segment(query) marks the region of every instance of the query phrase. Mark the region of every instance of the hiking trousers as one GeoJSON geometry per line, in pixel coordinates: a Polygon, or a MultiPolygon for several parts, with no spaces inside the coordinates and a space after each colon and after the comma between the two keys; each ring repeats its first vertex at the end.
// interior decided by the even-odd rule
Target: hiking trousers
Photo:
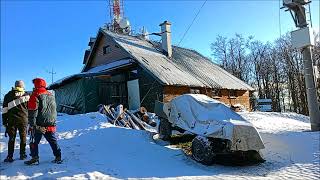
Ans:
{"type": "Polygon", "coordinates": [[[38,152],[39,154],[38,147],[38,146],[41,140],[42,136],[43,135],[50,145],[53,152],[54,156],[60,156],[61,158],[61,150],[57,142],[57,139],[54,132],[52,132],[48,131],[44,133],[44,134],[38,131],[35,131],[34,138],[34,143],[32,147],[30,147],[31,155],[33,157],[39,157],[38,152]]]}
{"type": "Polygon", "coordinates": [[[27,123],[18,123],[16,124],[10,124],[6,129],[7,132],[9,136],[8,147],[8,157],[11,157],[12,159],[14,152],[15,142],[17,131],[19,131],[20,143],[20,155],[24,155],[27,153],[25,152],[26,146],[27,126],[27,123]]]}

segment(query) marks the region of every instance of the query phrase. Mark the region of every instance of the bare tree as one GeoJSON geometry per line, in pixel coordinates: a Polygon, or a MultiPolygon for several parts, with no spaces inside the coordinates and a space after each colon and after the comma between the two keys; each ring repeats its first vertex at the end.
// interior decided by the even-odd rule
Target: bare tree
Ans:
{"type": "MultiPolygon", "coordinates": [[[[272,43],[264,43],[258,40],[254,40],[252,36],[245,38],[239,34],[235,34],[235,37],[229,38],[218,36],[216,39],[211,45],[212,54],[217,63],[232,74],[256,88],[259,98],[268,98],[272,99],[274,111],[283,111],[288,110],[304,114],[308,114],[306,93],[304,79],[302,57],[301,52],[292,48],[290,36],[288,34],[283,36],[272,43]]],[[[320,69],[320,43],[318,42],[313,52],[315,63],[320,69]]]]}
{"type": "Polygon", "coordinates": [[[217,37],[215,42],[211,43],[211,46],[212,54],[215,58],[217,63],[222,67],[240,79],[247,82],[249,81],[249,74],[250,65],[247,56],[247,47],[252,38],[253,37],[245,38],[240,34],[236,34],[234,38],[228,39],[225,37],[219,36],[217,37]]]}

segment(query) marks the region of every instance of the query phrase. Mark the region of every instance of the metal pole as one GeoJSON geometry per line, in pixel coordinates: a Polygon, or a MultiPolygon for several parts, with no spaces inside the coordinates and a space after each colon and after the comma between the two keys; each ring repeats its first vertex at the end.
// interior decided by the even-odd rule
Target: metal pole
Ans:
{"type": "MultiPolygon", "coordinates": [[[[312,45],[309,45],[302,48],[303,61],[304,65],[304,74],[306,87],[307,99],[311,128],[312,131],[320,131],[320,113],[319,106],[317,98],[317,91],[315,83],[315,79],[313,66],[312,53],[312,45]]],[[[293,15],[291,11],[294,11],[295,16],[292,16],[297,28],[307,28],[308,26],[307,17],[306,19],[305,5],[311,3],[311,1],[307,2],[300,0],[287,1],[283,0],[284,4],[290,11],[291,15],[293,15]]]]}
{"type": "Polygon", "coordinates": [[[309,46],[302,49],[304,68],[305,83],[306,85],[307,97],[309,113],[311,128],[312,131],[320,131],[320,116],[319,105],[317,99],[317,91],[315,83],[315,79],[313,67],[312,54],[312,50],[311,46],[309,46]]]}
{"type": "Polygon", "coordinates": [[[47,73],[51,74],[52,84],[53,84],[54,73],[55,74],[57,73],[53,71],[53,67],[52,66],[52,71],[47,71],[47,73]]]}

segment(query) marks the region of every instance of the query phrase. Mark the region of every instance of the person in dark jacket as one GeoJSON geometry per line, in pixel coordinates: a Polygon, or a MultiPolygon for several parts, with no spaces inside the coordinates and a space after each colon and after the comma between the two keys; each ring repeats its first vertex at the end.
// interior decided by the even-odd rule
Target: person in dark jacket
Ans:
{"type": "Polygon", "coordinates": [[[15,87],[5,95],[3,105],[2,122],[6,129],[6,134],[8,133],[9,137],[8,146],[8,155],[4,161],[5,162],[13,162],[13,157],[14,151],[15,141],[17,130],[19,131],[20,141],[20,159],[22,160],[27,157],[25,152],[26,142],[27,124],[28,120],[27,119],[28,115],[27,104],[29,99],[29,95],[24,90],[24,82],[20,80],[15,82],[15,87]]]}
{"type": "Polygon", "coordinates": [[[28,115],[29,131],[33,135],[34,141],[30,147],[32,159],[28,161],[25,161],[25,164],[30,165],[35,164],[39,164],[38,146],[43,135],[49,143],[52,149],[55,159],[51,162],[56,163],[61,163],[61,150],[58,144],[57,145],[57,140],[55,135],[56,129],[56,121],[57,115],[55,99],[53,95],[48,91],[46,89],[46,84],[45,80],[40,78],[33,79],[34,88],[33,92],[28,103],[28,115]]]}

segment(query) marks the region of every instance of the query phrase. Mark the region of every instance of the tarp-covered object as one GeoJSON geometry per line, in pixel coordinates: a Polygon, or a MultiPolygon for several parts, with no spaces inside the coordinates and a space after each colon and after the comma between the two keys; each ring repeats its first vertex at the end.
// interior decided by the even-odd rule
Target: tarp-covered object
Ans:
{"type": "Polygon", "coordinates": [[[238,151],[236,150],[243,151],[254,150],[258,151],[265,148],[260,136],[254,126],[224,104],[205,95],[195,94],[184,94],[173,99],[169,102],[164,104],[163,109],[164,113],[167,115],[168,119],[172,124],[195,134],[207,137],[226,139],[231,141],[231,150],[238,151]]]}

